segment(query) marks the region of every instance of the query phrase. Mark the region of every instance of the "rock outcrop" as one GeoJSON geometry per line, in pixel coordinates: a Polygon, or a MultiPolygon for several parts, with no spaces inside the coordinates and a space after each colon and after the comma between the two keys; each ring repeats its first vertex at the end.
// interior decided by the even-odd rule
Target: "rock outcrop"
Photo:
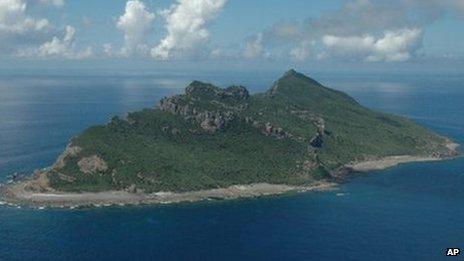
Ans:
{"type": "Polygon", "coordinates": [[[52,167],[52,169],[57,170],[62,169],[66,164],[66,160],[73,157],[76,157],[82,150],[83,149],[78,146],[73,146],[70,144],[68,144],[64,152],[60,155],[55,163],[52,167]]]}
{"type": "Polygon", "coordinates": [[[273,136],[279,139],[292,138],[294,137],[291,133],[287,132],[281,127],[276,126],[270,123],[271,122],[262,123],[258,121],[251,117],[245,117],[245,122],[258,129],[264,134],[268,136],[273,136]]]}
{"type": "Polygon", "coordinates": [[[106,162],[98,156],[94,155],[89,157],[85,157],[81,159],[77,162],[79,169],[82,173],[89,174],[95,174],[100,172],[104,172],[108,170],[108,166],[106,162]]]}
{"type": "Polygon", "coordinates": [[[195,120],[205,132],[212,133],[223,130],[230,122],[236,118],[236,113],[247,108],[247,104],[243,102],[249,98],[249,94],[245,87],[239,86],[233,86],[223,89],[207,84],[195,81],[188,86],[185,91],[185,95],[177,95],[170,98],[165,98],[160,101],[157,106],[160,110],[174,114],[183,116],[187,120],[195,120]],[[204,103],[208,104],[211,109],[206,109],[204,103]]]}
{"type": "Polygon", "coordinates": [[[316,128],[317,129],[315,134],[309,140],[309,144],[312,148],[312,150],[316,150],[322,147],[322,146],[324,142],[324,135],[328,135],[330,133],[326,131],[325,126],[325,120],[321,117],[314,114],[308,111],[304,110],[301,111],[291,111],[291,115],[296,115],[301,119],[305,121],[313,123],[316,128]]]}

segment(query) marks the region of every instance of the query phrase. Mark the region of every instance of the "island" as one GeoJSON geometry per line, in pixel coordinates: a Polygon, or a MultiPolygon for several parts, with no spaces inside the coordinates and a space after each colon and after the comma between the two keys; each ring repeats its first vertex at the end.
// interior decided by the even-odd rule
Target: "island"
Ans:
{"type": "Polygon", "coordinates": [[[248,197],[276,194],[292,191],[322,190],[331,188],[335,183],[348,177],[350,173],[390,167],[400,163],[439,160],[458,155],[457,145],[447,138],[434,133],[408,119],[368,109],[346,94],[324,86],[315,80],[291,69],[274,83],[268,91],[251,95],[244,86],[234,86],[220,88],[211,84],[195,81],[186,86],[184,93],[161,99],[156,106],[128,114],[124,117],[113,117],[107,125],[91,127],[72,139],[52,167],[37,172],[31,177],[3,188],[3,193],[9,202],[56,206],[162,203],[248,197]]]}

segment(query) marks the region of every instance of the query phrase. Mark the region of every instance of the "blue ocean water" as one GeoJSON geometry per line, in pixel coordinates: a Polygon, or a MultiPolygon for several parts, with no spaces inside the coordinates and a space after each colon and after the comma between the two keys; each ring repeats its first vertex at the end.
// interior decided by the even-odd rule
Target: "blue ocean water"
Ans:
{"type": "MultiPolygon", "coordinates": [[[[464,164],[464,158],[449,161],[403,165],[388,170],[369,173],[340,186],[338,191],[302,194],[246,200],[140,207],[116,207],[80,210],[35,209],[0,206],[0,260],[266,260],[446,260],[445,251],[447,247],[460,247],[464,250],[464,164]]],[[[71,137],[91,125],[104,123],[113,115],[121,115],[141,108],[154,106],[155,102],[164,96],[180,92],[185,84],[194,78],[222,85],[242,84],[254,91],[266,90],[279,73],[230,73],[216,74],[161,73],[157,74],[117,76],[69,75],[0,75],[0,181],[6,181],[12,172],[28,172],[51,165],[71,137]]],[[[356,75],[319,73],[312,76],[330,86],[347,92],[367,107],[406,116],[460,143],[464,143],[464,75],[356,75]]]]}

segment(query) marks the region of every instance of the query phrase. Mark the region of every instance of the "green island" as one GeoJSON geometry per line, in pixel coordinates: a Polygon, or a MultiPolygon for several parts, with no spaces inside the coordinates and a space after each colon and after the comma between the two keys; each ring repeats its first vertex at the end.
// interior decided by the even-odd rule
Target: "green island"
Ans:
{"type": "Polygon", "coordinates": [[[38,172],[29,180],[20,183],[22,190],[37,193],[55,192],[64,193],[74,193],[116,191],[139,194],[144,193],[171,192],[180,193],[229,187],[234,185],[265,184],[304,186],[323,181],[335,180],[356,169],[357,164],[367,164],[366,169],[382,168],[382,159],[385,167],[404,162],[439,159],[457,155],[457,145],[408,119],[368,109],[343,92],[331,89],[300,73],[290,70],[274,83],[268,91],[250,95],[246,88],[239,86],[231,86],[224,89],[210,84],[195,81],[187,86],[184,93],[163,99],[154,107],[130,113],[125,118],[115,117],[106,125],[91,127],[72,139],[66,149],[53,166],[45,171],[38,172]]]}

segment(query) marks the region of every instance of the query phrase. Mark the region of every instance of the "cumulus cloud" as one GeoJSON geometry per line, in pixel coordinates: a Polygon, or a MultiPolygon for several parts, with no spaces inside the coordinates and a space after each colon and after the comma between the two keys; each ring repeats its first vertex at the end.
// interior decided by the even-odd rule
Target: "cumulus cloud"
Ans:
{"type": "Polygon", "coordinates": [[[87,48],[79,52],[75,51],[75,28],[71,26],[66,26],[63,32],[58,31],[46,18],[37,18],[30,16],[27,12],[29,4],[45,4],[57,6],[65,5],[63,0],[42,0],[33,2],[32,0],[0,0],[0,48],[3,56],[12,56],[42,58],[51,57],[56,57],[72,59],[80,59],[88,57],[92,54],[92,48],[87,48]],[[62,37],[55,36],[62,33],[62,37]]]}
{"type": "Polygon", "coordinates": [[[141,55],[148,54],[149,48],[146,44],[145,39],[147,34],[151,31],[153,26],[153,22],[155,18],[155,14],[148,11],[145,5],[141,2],[137,0],[131,0],[126,3],[125,12],[122,16],[120,16],[117,22],[117,28],[124,32],[124,45],[121,51],[123,55],[128,56],[135,54],[143,54],[141,55]]]}
{"type": "MultiPolygon", "coordinates": [[[[327,12],[315,18],[311,18],[301,21],[295,21],[279,22],[271,26],[262,32],[255,34],[255,37],[261,33],[260,49],[269,50],[274,57],[273,52],[280,49],[286,50],[291,59],[300,61],[316,57],[336,57],[340,58],[342,54],[341,50],[348,48],[346,56],[352,59],[363,57],[365,61],[387,60],[394,61],[401,61],[410,59],[421,45],[423,28],[446,15],[464,15],[464,0],[392,0],[388,1],[378,0],[352,0],[347,2],[337,10],[327,12]],[[382,49],[381,42],[397,41],[403,44],[391,44],[399,51],[387,51],[382,49]],[[338,49],[324,43],[322,39],[337,39],[338,49]],[[367,50],[372,56],[360,55],[368,52],[362,46],[368,42],[372,42],[367,50]],[[403,37],[406,43],[412,42],[411,47],[402,41],[403,37]],[[383,41],[378,36],[385,33],[383,41]],[[375,48],[373,46],[376,41],[380,41],[375,48]],[[417,28],[407,30],[403,28],[417,28]],[[312,42],[316,44],[307,44],[312,42]],[[404,45],[408,47],[400,47],[404,45]]],[[[244,49],[249,48],[252,37],[245,40],[244,49]]]]}
{"type": "Polygon", "coordinates": [[[377,38],[368,34],[361,36],[341,36],[327,35],[322,38],[322,42],[328,49],[324,55],[324,57],[353,58],[360,58],[366,61],[404,61],[409,60],[420,46],[422,39],[422,31],[417,28],[406,28],[394,31],[386,31],[382,37],[377,38]]]}
{"type": "Polygon", "coordinates": [[[167,35],[156,46],[151,49],[151,55],[156,59],[165,60],[182,56],[195,56],[209,42],[210,34],[206,27],[207,23],[214,19],[226,4],[227,0],[177,0],[177,2],[169,9],[162,12],[166,20],[166,25],[167,35]]]}
{"type": "Polygon", "coordinates": [[[51,28],[50,22],[46,19],[36,19],[26,15],[27,2],[24,0],[0,0],[0,37],[3,38],[14,37],[18,37],[39,32],[43,32],[51,28]]]}
{"type": "Polygon", "coordinates": [[[70,26],[66,26],[64,34],[61,38],[55,36],[50,40],[37,47],[31,47],[27,49],[18,52],[18,56],[25,57],[53,58],[81,59],[87,58],[92,55],[92,48],[88,47],[82,51],[75,51],[75,35],[76,31],[74,27],[70,26]]]}

